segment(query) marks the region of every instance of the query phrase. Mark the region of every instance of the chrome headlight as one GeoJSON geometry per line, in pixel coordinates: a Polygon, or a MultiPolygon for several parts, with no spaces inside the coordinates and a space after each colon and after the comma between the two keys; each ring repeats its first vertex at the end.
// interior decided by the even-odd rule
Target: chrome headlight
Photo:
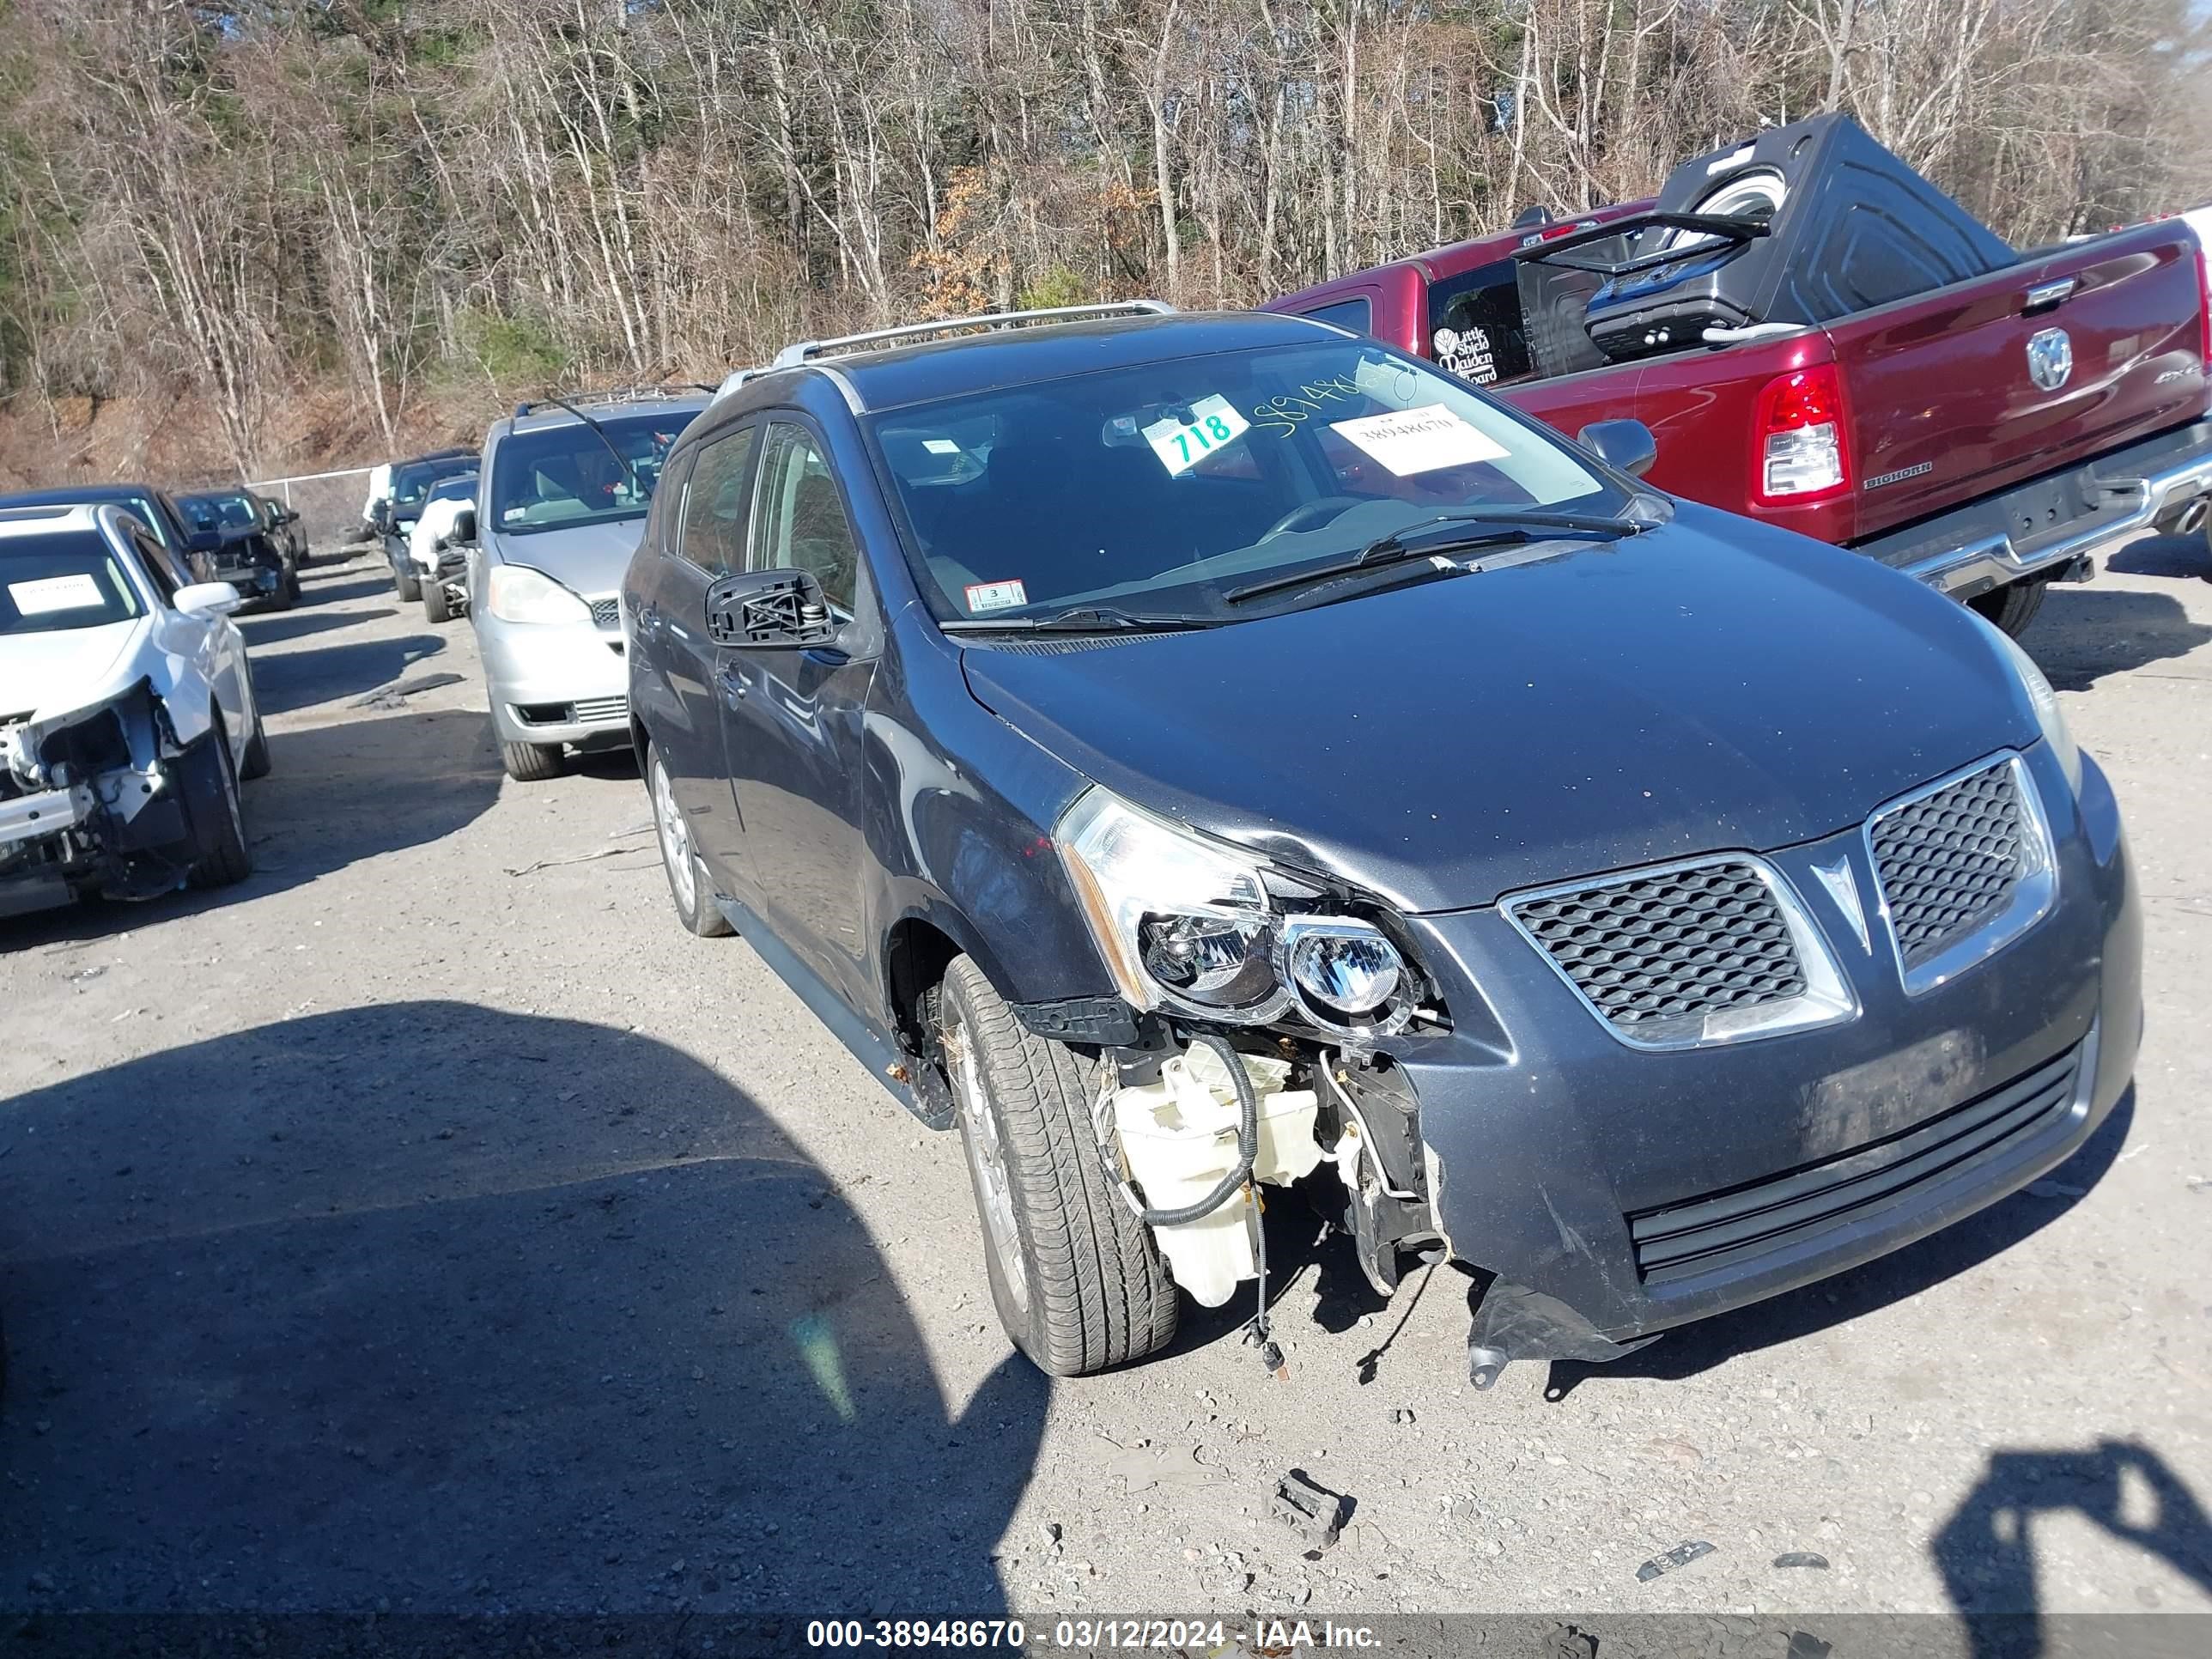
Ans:
{"type": "Polygon", "coordinates": [[[485,609],[497,619],[512,623],[554,624],[590,620],[590,609],[578,595],[543,573],[526,566],[499,563],[489,567],[485,609]]]}
{"type": "Polygon", "coordinates": [[[2036,663],[2018,642],[1975,612],[2015,673],[2034,711],[2044,739],[2058,759],[2070,789],[2078,794],[2082,780],[2082,763],[2079,746],[2072,737],[2051,684],[2036,663]]]}
{"type": "Polygon", "coordinates": [[[1355,918],[1280,915],[1264,877],[1262,860],[1142,812],[1101,787],[1082,795],[1061,820],[1054,842],[1121,995],[1139,1010],[1159,1009],[1237,1023],[1264,1024],[1296,1010],[1321,1029],[1349,1036],[1398,1030],[1410,1011],[1392,1009],[1409,975],[1396,947],[1376,927],[1355,918]]]}

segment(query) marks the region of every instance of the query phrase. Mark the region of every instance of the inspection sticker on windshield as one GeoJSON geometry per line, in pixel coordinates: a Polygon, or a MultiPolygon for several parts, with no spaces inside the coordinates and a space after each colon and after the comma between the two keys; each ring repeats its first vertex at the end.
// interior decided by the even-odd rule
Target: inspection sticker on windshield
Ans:
{"type": "Polygon", "coordinates": [[[1024,582],[1017,579],[967,585],[963,591],[966,606],[971,615],[1025,605],[1027,601],[1024,582]]]}
{"type": "Polygon", "coordinates": [[[26,617],[104,606],[106,599],[98,582],[88,574],[75,574],[8,584],[9,597],[20,615],[26,617]]]}
{"type": "Polygon", "coordinates": [[[1444,404],[1433,404],[1331,423],[1330,428],[1375,459],[1395,476],[1405,477],[1436,470],[1504,459],[1509,452],[1444,404]]]}
{"type": "Polygon", "coordinates": [[[1141,429],[1143,436],[1171,476],[1178,475],[1233,441],[1249,428],[1249,422],[1226,398],[1216,393],[1188,405],[1192,419],[1186,423],[1170,415],[1141,429]]]}

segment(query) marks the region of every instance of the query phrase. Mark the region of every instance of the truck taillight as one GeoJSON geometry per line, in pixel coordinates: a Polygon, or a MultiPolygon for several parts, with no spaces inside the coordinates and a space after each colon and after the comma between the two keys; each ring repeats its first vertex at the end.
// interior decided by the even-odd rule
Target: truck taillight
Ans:
{"type": "Polygon", "coordinates": [[[2212,379],[2212,208],[2197,208],[2172,216],[2181,219],[2196,238],[2197,245],[2197,269],[2200,313],[2200,363],[2208,379],[2212,379]]]}
{"type": "Polygon", "coordinates": [[[1754,424],[1753,498],[1762,505],[1796,504],[1837,495],[1850,488],[1850,464],[1840,379],[1833,364],[1820,364],[1776,377],[1760,392],[1754,424]]]}

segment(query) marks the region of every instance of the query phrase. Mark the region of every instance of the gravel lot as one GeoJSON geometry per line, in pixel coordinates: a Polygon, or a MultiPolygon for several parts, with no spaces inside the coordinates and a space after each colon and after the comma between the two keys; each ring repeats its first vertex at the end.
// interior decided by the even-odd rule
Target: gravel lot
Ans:
{"type": "Polygon", "coordinates": [[[1176,1353],[1115,1376],[1050,1384],[1013,1355],[994,1323],[957,1139],[923,1132],[738,942],[690,939],[672,921],[634,768],[603,760],[545,787],[505,782],[489,742],[466,623],[429,629],[364,556],[311,568],[301,609],[246,623],[270,716],[276,775],[247,795],[259,871],[238,890],[0,924],[0,1294],[11,1359],[0,1418],[0,1610],[781,1611],[943,1615],[1268,1609],[2212,1611],[2212,1066],[2203,1039],[2212,959],[2212,590],[2203,544],[2142,543],[2088,587],[2057,589],[2027,640],[2122,796],[2147,900],[2148,1021],[2136,1096],[2052,1181],[1868,1270],[1670,1337],[1612,1370],[1515,1368],[1486,1396],[1464,1386],[1465,1280],[1444,1269],[1382,1305],[1296,1202],[1270,1215],[1290,1381],[1273,1382],[1232,1334],[1244,1307],[1189,1317],[1176,1353]],[[1266,1510],[1273,1480],[1293,1466],[1357,1500],[1343,1541],[1316,1560],[1266,1510]],[[1714,1551],[1647,1583],[1638,1564],[1692,1539],[1714,1551]],[[1789,1551],[1817,1552],[1826,1569],[1772,1566],[1789,1551]]]}

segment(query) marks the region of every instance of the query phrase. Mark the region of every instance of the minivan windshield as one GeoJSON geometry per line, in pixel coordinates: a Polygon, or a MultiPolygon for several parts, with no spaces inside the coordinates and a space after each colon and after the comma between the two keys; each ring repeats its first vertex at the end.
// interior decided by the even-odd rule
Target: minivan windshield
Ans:
{"type": "Polygon", "coordinates": [[[105,538],[94,530],[76,530],[0,540],[0,636],[88,629],[129,620],[141,614],[141,600],[105,538]]]}
{"type": "Polygon", "coordinates": [[[1276,578],[1418,542],[1463,520],[1492,530],[1526,514],[1528,524],[1620,516],[1631,498],[1606,475],[1559,440],[1418,361],[1376,343],[1334,340],[1176,359],[1015,386],[885,412],[870,422],[918,550],[916,580],[940,621],[1013,623],[1094,604],[1120,612],[1220,622],[1237,616],[1241,596],[1298,586],[1276,578]]]}
{"type": "Polygon", "coordinates": [[[695,407],[640,416],[597,417],[597,428],[580,421],[512,434],[496,447],[489,497],[493,526],[503,534],[523,534],[640,517],[647,512],[668,451],[696,411],[695,407]]]}

